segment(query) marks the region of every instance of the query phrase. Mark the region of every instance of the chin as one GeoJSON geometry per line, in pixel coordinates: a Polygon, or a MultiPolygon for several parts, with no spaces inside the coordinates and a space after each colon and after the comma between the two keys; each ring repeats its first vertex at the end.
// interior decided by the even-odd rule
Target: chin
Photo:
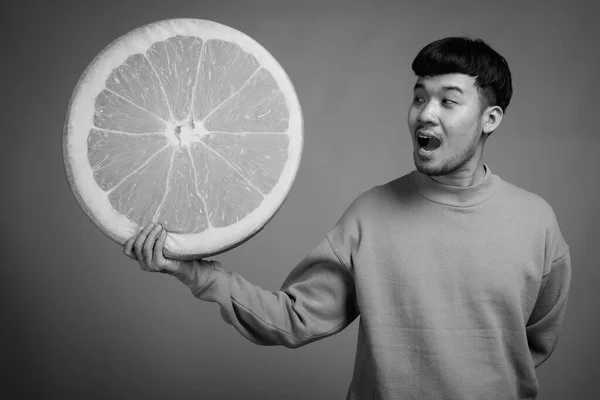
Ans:
{"type": "Polygon", "coordinates": [[[434,166],[424,164],[416,163],[415,162],[416,169],[420,172],[426,175],[431,176],[442,176],[447,174],[446,171],[441,168],[434,166]]]}
{"type": "Polygon", "coordinates": [[[440,176],[448,174],[448,172],[444,164],[434,159],[424,160],[420,158],[418,154],[414,153],[414,163],[417,170],[422,173],[429,176],[440,176]]]}

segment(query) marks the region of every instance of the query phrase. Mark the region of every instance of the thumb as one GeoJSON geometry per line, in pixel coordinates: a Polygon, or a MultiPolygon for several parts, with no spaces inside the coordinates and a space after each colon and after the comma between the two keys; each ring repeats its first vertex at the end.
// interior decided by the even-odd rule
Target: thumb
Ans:
{"type": "Polygon", "coordinates": [[[154,258],[157,265],[160,269],[166,272],[174,272],[178,270],[180,265],[179,260],[164,257],[164,244],[166,240],[167,234],[166,230],[163,230],[160,235],[155,245],[155,251],[154,258]]]}

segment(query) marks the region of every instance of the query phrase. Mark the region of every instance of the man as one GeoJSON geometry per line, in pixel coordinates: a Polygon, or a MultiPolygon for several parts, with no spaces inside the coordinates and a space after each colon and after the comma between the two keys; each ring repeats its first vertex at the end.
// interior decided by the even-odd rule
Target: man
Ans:
{"type": "Polygon", "coordinates": [[[551,206],[540,197],[494,176],[481,157],[487,139],[500,125],[512,94],[511,76],[506,60],[482,41],[465,38],[447,38],[429,44],[419,52],[412,65],[417,78],[408,118],[414,149],[415,171],[369,190],[355,199],[323,241],[293,269],[278,292],[265,291],[210,260],[178,261],[163,258],[164,234],[161,227],[147,227],[124,245],[125,254],[139,261],[141,269],[171,273],[187,286],[198,299],[219,303],[223,318],[248,339],[261,345],[281,345],[294,348],[332,335],[344,329],[360,315],[357,351],[353,378],[346,399],[535,399],[539,391],[535,370],[554,350],[566,307],[571,275],[570,254],[551,206]]]}

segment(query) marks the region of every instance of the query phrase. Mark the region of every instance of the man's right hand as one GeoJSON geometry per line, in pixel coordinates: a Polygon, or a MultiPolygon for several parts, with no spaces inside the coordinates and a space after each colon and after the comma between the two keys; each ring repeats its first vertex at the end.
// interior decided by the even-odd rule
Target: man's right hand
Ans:
{"type": "Polygon", "coordinates": [[[138,235],[130,238],[124,245],[124,254],[134,260],[138,261],[140,268],[145,271],[154,272],[160,272],[169,274],[173,274],[179,270],[184,261],[164,257],[163,249],[167,233],[160,224],[149,223],[140,231],[138,235]]]}

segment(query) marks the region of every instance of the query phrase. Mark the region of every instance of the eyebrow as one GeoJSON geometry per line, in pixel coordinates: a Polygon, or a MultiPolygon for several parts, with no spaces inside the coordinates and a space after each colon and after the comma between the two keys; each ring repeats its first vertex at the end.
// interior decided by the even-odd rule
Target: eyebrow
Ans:
{"type": "MultiPolygon", "coordinates": [[[[452,85],[445,85],[447,86],[442,86],[442,89],[445,91],[455,90],[461,94],[464,94],[463,90],[460,87],[452,85]]],[[[421,83],[416,83],[414,86],[413,90],[419,89],[423,89],[425,88],[423,84],[421,83]]]]}
{"type": "Polygon", "coordinates": [[[456,86],[443,86],[443,89],[446,91],[454,90],[460,92],[458,93],[463,94],[463,90],[460,87],[456,86]]]}

